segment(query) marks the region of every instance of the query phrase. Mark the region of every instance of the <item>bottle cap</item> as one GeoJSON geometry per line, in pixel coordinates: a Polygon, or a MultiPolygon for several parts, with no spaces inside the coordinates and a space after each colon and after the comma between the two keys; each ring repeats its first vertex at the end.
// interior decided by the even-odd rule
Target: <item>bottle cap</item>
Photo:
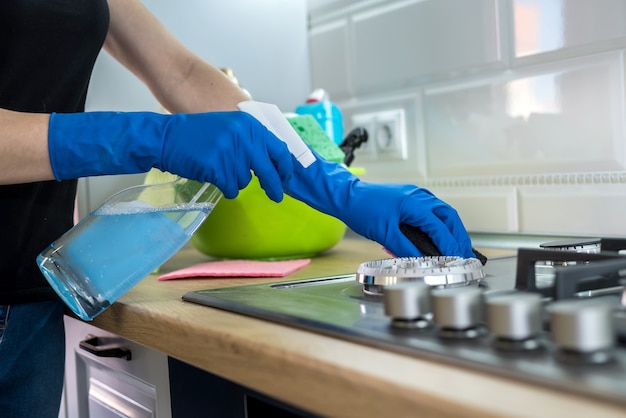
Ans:
{"type": "Polygon", "coordinates": [[[309,96],[306,101],[306,103],[313,103],[323,101],[325,101],[329,99],[327,92],[323,89],[319,88],[320,89],[315,89],[309,96]]]}

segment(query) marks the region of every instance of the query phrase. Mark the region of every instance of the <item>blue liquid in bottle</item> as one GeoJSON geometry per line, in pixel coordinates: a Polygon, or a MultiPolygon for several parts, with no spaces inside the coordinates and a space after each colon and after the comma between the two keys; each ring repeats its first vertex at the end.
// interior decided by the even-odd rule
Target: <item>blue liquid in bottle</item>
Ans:
{"type": "Polygon", "coordinates": [[[52,244],[38,256],[37,262],[46,279],[69,307],[82,319],[91,320],[111,304],[178,251],[189,239],[214,207],[215,203],[198,203],[160,208],[149,206],[142,202],[127,203],[100,207],[52,244]]]}

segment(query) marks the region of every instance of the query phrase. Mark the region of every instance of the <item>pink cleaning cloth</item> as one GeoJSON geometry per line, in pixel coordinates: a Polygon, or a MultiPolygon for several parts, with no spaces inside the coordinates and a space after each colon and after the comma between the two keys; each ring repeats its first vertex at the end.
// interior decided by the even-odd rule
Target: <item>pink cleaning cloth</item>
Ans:
{"type": "Polygon", "coordinates": [[[295,260],[273,261],[230,260],[207,262],[198,264],[159,276],[158,281],[185,278],[210,277],[283,277],[306,266],[310,263],[310,259],[299,259],[295,260]]]}

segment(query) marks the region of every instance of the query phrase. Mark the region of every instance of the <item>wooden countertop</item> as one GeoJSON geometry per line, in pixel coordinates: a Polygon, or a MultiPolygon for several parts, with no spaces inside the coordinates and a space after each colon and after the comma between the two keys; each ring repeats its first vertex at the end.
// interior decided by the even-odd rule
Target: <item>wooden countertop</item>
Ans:
{"type": "MultiPolygon", "coordinates": [[[[303,409],[325,416],[342,417],[496,417],[507,416],[546,417],[625,417],[626,411],[616,406],[469,370],[398,354],[183,301],[180,296],[189,291],[279,281],[275,278],[191,279],[158,282],[155,275],[150,275],[93,321],[93,325],[155,349],[200,368],[303,409]]],[[[378,244],[363,239],[346,238],[331,250],[313,259],[310,265],[290,275],[282,280],[293,280],[354,272],[361,262],[388,257],[378,244]]],[[[171,271],[210,259],[187,246],[162,267],[162,272],[171,271]]],[[[481,249],[488,257],[502,253],[491,250],[481,249]]]]}

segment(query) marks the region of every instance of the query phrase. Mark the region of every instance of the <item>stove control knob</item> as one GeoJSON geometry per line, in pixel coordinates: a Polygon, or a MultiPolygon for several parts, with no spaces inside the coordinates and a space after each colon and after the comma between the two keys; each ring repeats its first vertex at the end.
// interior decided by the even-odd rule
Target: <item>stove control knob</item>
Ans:
{"type": "Polygon", "coordinates": [[[427,318],[430,313],[430,286],[422,281],[408,281],[384,287],[384,301],[385,315],[392,317],[392,326],[402,328],[423,328],[427,326],[428,322],[427,318]]]}
{"type": "Polygon", "coordinates": [[[554,302],[549,308],[552,340],[557,350],[557,356],[561,361],[580,363],[604,363],[612,359],[612,352],[615,342],[615,335],[613,325],[612,309],[609,305],[597,300],[578,301],[574,300],[567,300],[554,302]]]}
{"type": "Polygon", "coordinates": [[[494,338],[494,344],[497,348],[515,350],[529,350],[539,348],[538,337],[542,330],[542,318],[541,314],[542,304],[541,295],[534,293],[509,293],[489,297],[486,302],[487,312],[487,329],[494,338]]]}
{"type": "Polygon", "coordinates": [[[433,316],[433,321],[440,329],[440,335],[443,337],[458,338],[474,338],[479,336],[479,329],[483,318],[483,295],[481,290],[477,287],[466,286],[432,290],[433,316]]]}

